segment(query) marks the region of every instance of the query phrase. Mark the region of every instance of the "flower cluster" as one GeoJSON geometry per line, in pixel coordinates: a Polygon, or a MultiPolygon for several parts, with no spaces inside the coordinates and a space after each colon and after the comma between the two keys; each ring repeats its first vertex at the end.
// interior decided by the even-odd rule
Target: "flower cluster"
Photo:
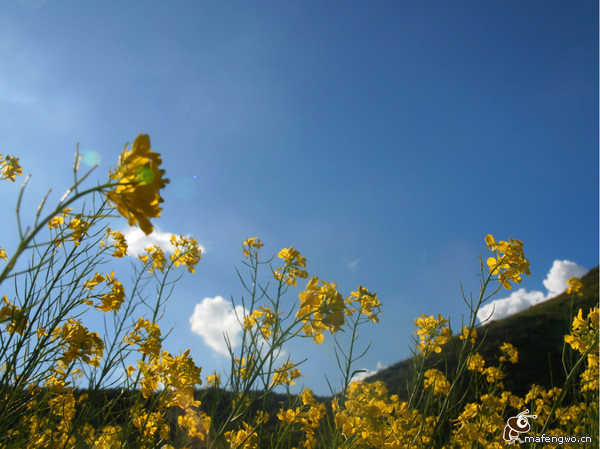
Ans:
{"type": "Polygon", "coordinates": [[[145,264],[149,265],[148,270],[150,274],[154,273],[154,269],[164,273],[166,266],[167,259],[165,258],[163,249],[157,245],[146,248],[145,249],[146,254],[139,255],[138,258],[145,264]],[[152,262],[149,264],[149,260],[152,262]]]}
{"type": "Polygon", "coordinates": [[[192,238],[185,238],[180,235],[178,239],[175,235],[172,235],[170,241],[175,247],[174,253],[170,255],[170,259],[176,267],[181,265],[186,267],[187,271],[191,273],[195,273],[195,267],[199,262],[201,258],[201,250],[196,239],[192,238]]]}
{"type": "MultiPolygon", "coordinates": [[[[90,222],[83,219],[83,214],[77,214],[75,215],[71,214],[72,208],[67,208],[63,210],[62,215],[51,218],[48,223],[49,229],[60,229],[66,222],[66,229],[71,230],[70,237],[76,246],[78,246],[87,234],[90,227],[90,222]],[[64,220],[68,218],[68,223],[64,220]]],[[[59,248],[65,240],[65,236],[61,235],[54,240],[54,244],[59,248]]]]}
{"type": "Polygon", "coordinates": [[[573,276],[568,279],[567,284],[569,287],[567,290],[567,294],[575,294],[580,297],[584,296],[583,295],[583,284],[580,279],[577,278],[573,276]]]}
{"type": "Polygon", "coordinates": [[[273,274],[277,280],[288,285],[295,286],[297,285],[297,278],[307,278],[308,274],[306,270],[302,269],[306,267],[306,259],[300,255],[299,251],[295,250],[293,246],[289,248],[283,248],[277,256],[285,262],[284,266],[277,269],[273,274]]]}
{"type": "Polygon", "coordinates": [[[427,357],[433,353],[440,353],[442,350],[442,346],[449,342],[452,336],[451,328],[448,327],[449,321],[445,319],[439,314],[437,319],[432,316],[427,316],[421,313],[421,317],[414,319],[415,325],[419,327],[413,332],[417,334],[419,340],[417,344],[417,349],[419,353],[427,357]]]}
{"type": "MultiPolygon", "coordinates": [[[[118,280],[114,278],[114,270],[111,274],[101,275],[99,272],[95,274],[94,278],[85,282],[84,287],[91,290],[103,281],[110,287],[111,291],[101,296],[101,304],[96,305],[96,309],[106,312],[112,311],[115,312],[119,310],[125,298],[125,293],[123,285],[118,280]]],[[[91,305],[93,303],[86,302],[91,305]]]]}
{"type": "Polygon", "coordinates": [[[351,293],[347,301],[348,307],[347,314],[352,314],[356,312],[356,309],[352,305],[358,303],[359,313],[364,316],[369,320],[375,323],[379,322],[379,315],[381,311],[381,304],[376,294],[361,286],[360,285],[356,291],[351,293]]]}
{"type": "Polygon", "coordinates": [[[522,279],[521,276],[524,273],[529,276],[530,275],[529,262],[524,256],[523,246],[523,242],[513,239],[509,239],[509,242],[504,241],[496,242],[492,235],[488,234],[485,238],[488,249],[494,253],[494,257],[487,258],[487,264],[489,267],[491,275],[497,275],[501,285],[507,289],[511,289],[512,287],[509,281],[520,283],[522,279]]]}
{"type": "Polygon", "coordinates": [[[581,376],[581,392],[594,391],[598,392],[599,384],[599,371],[600,361],[598,344],[600,308],[594,307],[584,319],[582,309],[579,309],[578,313],[573,320],[571,333],[564,337],[566,343],[583,355],[587,353],[586,367],[581,376]]]}
{"type": "Polygon", "coordinates": [[[2,161],[2,156],[0,153],[0,180],[8,179],[14,182],[17,175],[22,175],[22,168],[19,164],[19,158],[10,155],[6,155],[2,161]]]}
{"type": "Polygon", "coordinates": [[[8,322],[6,329],[9,334],[17,333],[24,336],[25,329],[29,324],[27,314],[25,310],[16,305],[11,303],[5,295],[2,299],[4,304],[0,309],[0,324],[8,322]]]}
{"type": "Polygon", "coordinates": [[[432,368],[425,371],[424,376],[424,389],[432,389],[434,396],[440,395],[448,395],[450,388],[450,383],[442,372],[434,368],[432,368]]]}
{"type": "Polygon", "coordinates": [[[509,363],[514,364],[518,363],[518,350],[510,343],[505,342],[499,347],[502,354],[499,359],[499,360],[504,362],[508,361],[509,363]]]}
{"type": "Polygon", "coordinates": [[[109,173],[110,180],[117,182],[112,189],[105,194],[107,198],[117,209],[122,216],[128,219],[129,225],[138,223],[143,232],[147,235],[153,231],[153,226],[148,218],[160,217],[161,213],[160,203],[164,201],[160,196],[160,190],[165,187],[169,180],[163,177],[165,171],[159,168],[162,161],[160,154],[153,152],[150,145],[150,139],[148,135],[140,134],[134,141],[131,151],[127,151],[128,145],[126,145],[120,157],[118,167],[109,173]]]}
{"type": "Polygon", "coordinates": [[[460,340],[469,340],[471,344],[475,344],[475,343],[477,339],[477,332],[475,328],[472,328],[468,326],[464,326],[459,337],[460,340]]]}
{"type": "Polygon", "coordinates": [[[345,322],[346,305],[343,296],[337,291],[336,284],[332,282],[319,281],[318,277],[314,276],[309,281],[304,291],[299,294],[300,306],[296,316],[305,323],[303,327],[303,332],[308,336],[312,336],[317,345],[324,341],[323,331],[329,330],[333,334],[340,330],[345,322]]]}
{"type": "MultiPolygon", "coordinates": [[[[117,231],[111,231],[111,227],[108,227],[105,232],[107,240],[112,239],[112,246],[114,249],[112,256],[116,258],[121,258],[127,255],[128,245],[124,236],[121,232],[117,231]]],[[[105,241],[100,241],[100,248],[108,248],[111,246],[105,241]]]]}
{"type": "Polygon", "coordinates": [[[52,339],[58,339],[64,351],[59,360],[67,365],[76,360],[80,360],[92,366],[99,367],[100,360],[103,356],[105,346],[103,341],[96,332],[90,332],[87,327],[83,326],[80,320],[69,318],[63,326],[55,328],[52,334],[52,339]]]}
{"type": "Polygon", "coordinates": [[[268,339],[271,335],[275,324],[277,320],[277,316],[269,306],[260,306],[260,307],[244,318],[244,326],[247,331],[258,324],[260,333],[264,339],[268,339]]]}
{"type": "Polygon", "coordinates": [[[250,257],[251,253],[254,251],[258,251],[264,244],[261,243],[260,239],[256,238],[257,237],[253,237],[248,239],[242,243],[243,251],[244,255],[246,259],[250,257]]]}
{"type": "Polygon", "coordinates": [[[301,444],[305,448],[310,449],[316,447],[315,431],[319,428],[321,419],[325,416],[325,409],[324,405],[316,401],[310,389],[304,389],[300,395],[302,405],[295,408],[285,409],[281,408],[277,416],[280,421],[292,426],[298,426],[304,437],[301,444]]]}
{"type": "Polygon", "coordinates": [[[298,366],[288,361],[286,361],[281,368],[276,369],[272,381],[271,386],[276,386],[284,384],[289,385],[295,385],[294,379],[296,379],[302,376],[301,371],[295,366],[298,366]]]}

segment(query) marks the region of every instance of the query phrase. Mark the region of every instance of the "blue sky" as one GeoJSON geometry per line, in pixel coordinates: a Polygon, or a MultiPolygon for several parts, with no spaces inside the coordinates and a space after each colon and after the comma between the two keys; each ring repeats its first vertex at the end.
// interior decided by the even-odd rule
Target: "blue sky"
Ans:
{"type": "MultiPolygon", "coordinates": [[[[531,305],[557,292],[569,274],[584,272],[598,264],[598,6],[596,2],[531,1],[379,2],[161,2],[157,1],[99,2],[25,0],[1,3],[0,16],[0,152],[19,155],[25,173],[32,173],[23,208],[32,217],[39,200],[51,186],[55,202],[69,185],[76,141],[88,163],[100,163],[92,179],[105,180],[123,147],[141,132],[148,133],[171,182],[165,190],[163,216],[154,221],[159,232],[194,236],[206,251],[195,275],[185,277],[177,287],[164,318],[165,327],[177,323],[165,347],[177,353],[188,347],[205,374],[226,369],[228,360],[215,349],[215,331],[207,323],[227,322],[227,303],[214,299],[242,293],[234,266],[240,266],[242,240],[256,235],[264,242],[267,257],[292,244],[308,259],[308,273],[336,283],[345,296],[362,284],[378,294],[383,306],[381,324],[362,330],[362,343],[374,343],[357,368],[374,370],[408,357],[414,317],[442,313],[457,327],[466,311],[460,295],[460,281],[468,292],[478,293],[478,255],[485,251],[484,235],[522,240],[533,274],[514,290],[511,304],[531,305]],[[191,330],[190,319],[198,305],[195,324],[203,336],[191,330]]],[[[294,360],[311,355],[303,367],[304,383],[323,395],[328,392],[324,378],[338,379],[331,346],[302,342],[287,349],[294,360]]],[[[12,207],[19,185],[2,185],[0,200],[9,206],[0,226],[5,236],[15,231],[12,207]]],[[[126,222],[115,222],[113,228],[127,230],[126,222]]]]}

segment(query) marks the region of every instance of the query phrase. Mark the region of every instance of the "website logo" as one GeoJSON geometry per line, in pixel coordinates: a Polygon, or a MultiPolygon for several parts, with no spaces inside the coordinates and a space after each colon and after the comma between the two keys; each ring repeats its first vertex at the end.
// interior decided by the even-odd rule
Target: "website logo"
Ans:
{"type": "Polygon", "coordinates": [[[513,444],[517,442],[522,443],[523,441],[519,438],[519,434],[527,432],[531,429],[528,419],[529,418],[537,419],[537,415],[529,415],[529,410],[527,409],[520,413],[516,416],[512,417],[507,420],[507,424],[504,429],[503,435],[503,439],[509,443],[507,444],[513,444]]]}

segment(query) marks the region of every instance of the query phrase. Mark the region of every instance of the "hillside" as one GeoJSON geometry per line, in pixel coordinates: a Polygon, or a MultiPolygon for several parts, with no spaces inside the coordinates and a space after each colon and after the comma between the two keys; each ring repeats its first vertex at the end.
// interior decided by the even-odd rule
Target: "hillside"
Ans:
{"type": "MultiPolygon", "coordinates": [[[[562,359],[564,335],[571,330],[572,317],[582,307],[585,314],[592,307],[598,304],[599,278],[599,270],[597,266],[581,278],[584,285],[584,296],[572,299],[565,293],[513,315],[487,324],[478,329],[478,337],[483,342],[479,351],[488,364],[496,364],[499,352],[498,347],[504,342],[512,343],[519,350],[519,363],[507,366],[507,377],[504,383],[507,390],[519,395],[525,394],[532,383],[547,387],[562,386],[565,379],[562,359]]],[[[411,376],[412,358],[399,362],[366,378],[366,382],[382,381],[386,384],[390,392],[398,394],[403,399],[407,399],[407,385],[411,376]]],[[[443,348],[447,357],[449,372],[452,372],[455,365],[455,357],[450,344],[443,348]]],[[[431,357],[430,366],[440,362],[440,357],[431,357]]],[[[570,347],[566,351],[567,356],[572,353],[570,347]]]]}

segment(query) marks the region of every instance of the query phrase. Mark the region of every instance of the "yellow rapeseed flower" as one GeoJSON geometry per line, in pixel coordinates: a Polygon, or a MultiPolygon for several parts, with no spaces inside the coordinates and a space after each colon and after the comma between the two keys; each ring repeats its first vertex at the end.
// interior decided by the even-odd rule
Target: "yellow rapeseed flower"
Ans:
{"type": "Polygon", "coordinates": [[[426,316],[425,314],[421,314],[421,316],[413,321],[419,327],[413,332],[418,335],[419,339],[417,346],[419,353],[427,357],[433,352],[437,353],[441,353],[443,346],[451,340],[451,329],[448,327],[449,321],[439,314],[437,319],[432,316],[426,316]]]}
{"type": "MultiPolygon", "coordinates": [[[[111,256],[117,258],[121,258],[127,255],[128,245],[124,236],[121,232],[117,231],[112,231],[109,226],[106,231],[106,236],[107,240],[112,238],[112,245],[115,249],[111,256]]],[[[104,241],[100,241],[100,248],[107,248],[110,246],[104,241]]]]}
{"type": "Polygon", "coordinates": [[[10,155],[6,155],[3,161],[1,160],[2,156],[0,153],[0,179],[8,179],[15,183],[15,175],[22,175],[22,168],[19,164],[19,158],[10,155]]]}
{"type": "Polygon", "coordinates": [[[170,181],[164,177],[164,170],[158,168],[162,162],[160,154],[152,151],[149,136],[141,133],[133,143],[131,151],[127,151],[128,145],[126,145],[120,157],[118,167],[109,173],[110,179],[118,183],[113,190],[107,192],[107,198],[117,209],[122,216],[128,219],[129,225],[134,225],[138,223],[143,232],[148,235],[154,230],[149,218],[158,218],[161,214],[160,204],[163,200],[160,195],[160,191],[170,181]]]}
{"type": "Polygon", "coordinates": [[[291,385],[295,385],[294,379],[301,377],[302,375],[299,369],[295,368],[294,364],[286,361],[281,368],[276,369],[272,381],[271,386],[276,386],[284,384],[291,385]]]}
{"type": "Polygon", "coordinates": [[[443,395],[447,395],[450,389],[450,384],[443,373],[436,369],[432,368],[427,370],[424,374],[424,388],[429,389],[433,387],[433,394],[436,395],[442,394],[443,395]]]}
{"type": "Polygon", "coordinates": [[[179,238],[172,234],[170,241],[175,247],[174,253],[170,255],[170,259],[176,267],[181,265],[185,266],[188,272],[193,273],[195,272],[195,267],[201,259],[201,249],[196,239],[192,238],[186,238],[180,235],[179,238]]]}
{"type": "Polygon", "coordinates": [[[251,250],[253,247],[257,250],[264,246],[258,238],[254,237],[248,239],[242,243],[243,251],[245,258],[247,258],[250,256],[251,250]]]}
{"type": "Polygon", "coordinates": [[[569,285],[569,287],[567,291],[567,294],[576,294],[577,296],[582,297],[583,295],[582,288],[583,290],[583,284],[581,280],[573,276],[567,281],[567,285],[569,285]]]}
{"type": "Polygon", "coordinates": [[[5,259],[3,260],[7,261],[7,257],[6,253],[4,249],[0,248],[0,259],[5,259]]]}
{"type": "Polygon", "coordinates": [[[278,268],[273,274],[276,280],[291,286],[297,286],[297,278],[308,278],[308,272],[302,268],[306,268],[306,258],[300,255],[299,251],[292,246],[289,248],[284,248],[279,252],[278,257],[284,261],[285,263],[284,267],[278,268]]]}
{"type": "Polygon", "coordinates": [[[496,242],[493,236],[488,234],[485,238],[488,249],[494,253],[495,257],[491,257],[486,260],[490,270],[490,275],[498,275],[498,281],[507,289],[511,289],[512,287],[509,281],[520,283],[522,279],[521,276],[524,273],[529,276],[531,274],[529,268],[530,262],[524,257],[523,242],[515,239],[509,239],[509,242],[504,241],[496,242]]]}
{"type": "Polygon", "coordinates": [[[513,364],[518,363],[518,350],[510,343],[504,342],[500,347],[502,354],[499,360],[502,361],[507,361],[513,364]]]}
{"type": "Polygon", "coordinates": [[[473,353],[468,356],[467,363],[467,369],[471,371],[476,371],[480,373],[482,373],[484,370],[485,361],[482,356],[478,353],[473,353]]]}

